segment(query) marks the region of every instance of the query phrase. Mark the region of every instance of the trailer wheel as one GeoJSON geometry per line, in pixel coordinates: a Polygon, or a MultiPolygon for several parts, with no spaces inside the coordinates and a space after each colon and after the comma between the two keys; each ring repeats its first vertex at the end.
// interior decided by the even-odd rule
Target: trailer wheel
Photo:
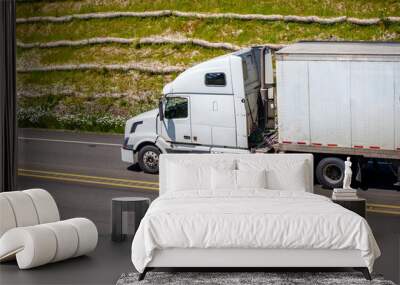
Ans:
{"type": "Polygon", "coordinates": [[[328,157],[321,160],[318,164],[316,170],[316,176],[319,183],[323,186],[327,188],[337,188],[342,187],[344,176],[344,169],[345,171],[344,161],[338,158],[334,157],[328,157]]]}
{"type": "Polygon", "coordinates": [[[147,145],[145,146],[139,150],[138,157],[138,162],[141,169],[146,173],[156,174],[159,170],[159,160],[160,150],[155,146],[151,145],[147,145]]]}

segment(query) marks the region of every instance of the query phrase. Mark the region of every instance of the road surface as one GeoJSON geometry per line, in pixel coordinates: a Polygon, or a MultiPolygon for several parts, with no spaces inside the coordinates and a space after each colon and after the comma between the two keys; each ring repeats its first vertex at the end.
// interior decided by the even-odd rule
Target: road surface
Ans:
{"type": "MultiPolygon", "coordinates": [[[[95,187],[108,189],[129,190],[136,192],[153,191],[152,195],[157,197],[158,185],[158,175],[147,174],[140,171],[137,165],[131,166],[121,161],[120,149],[123,136],[114,134],[101,134],[43,130],[35,129],[21,129],[19,136],[19,176],[45,180],[60,181],[72,184],[87,185],[91,184],[91,187],[95,187]]],[[[360,191],[359,195],[367,199],[370,204],[376,207],[368,207],[370,211],[392,212],[400,214],[400,193],[394,190],[370,189],[366,191],[360,191]]],[[[331,192],[316,185],[315,189],[316,193],[329,196],[331,192]]]]}
{"type": "MultiPolygon", "coordinates": [[[[22,189],[38,187],[49,190],[55,198],[59,206],[62,219],[80,216],[87,217],[93,220],[101,233],[110,233],[110,226],[111,198],[121,196],[141,196],[153,199],[158,196],[158,175],[144,174],[135,166],[131,166],[122,162],[120,156],[120,147],[123,140],[122,135],[84,133],[31,129],[20,129],[19,136],[19,166],[18,187],[22,189]]],[[[367,219],[382,251],[382,257],[376,261],[376,271],[383,274],[388,278],[396,282],[400,282],[400,192],[394,190],[370,189],[366,191],[359,191],[359,195],[367,199],[368,207],[368,215],[367,219]]],[[[315,193],[328,196],[332,193],[328,190],[315,186],[315,193]]]]}

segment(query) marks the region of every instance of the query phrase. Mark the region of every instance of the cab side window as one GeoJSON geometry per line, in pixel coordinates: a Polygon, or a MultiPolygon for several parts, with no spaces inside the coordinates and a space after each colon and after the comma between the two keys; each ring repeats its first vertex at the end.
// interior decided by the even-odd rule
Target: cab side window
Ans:
{"type": "Polygon", "coordinates": [[[225,73],[219,72],[215,73],[207,73],[205,76],[205,84],[208,86],[225,86],[226,84],[226,82],[225,73]]]}
{"type": "Polygon", "coordinates": [[[165,118],[170,119],[187,118],[188,116],[188,100],[187,98],[179,97],[171,97],[167,99],[167,100],[165,108],[165,118]]]}

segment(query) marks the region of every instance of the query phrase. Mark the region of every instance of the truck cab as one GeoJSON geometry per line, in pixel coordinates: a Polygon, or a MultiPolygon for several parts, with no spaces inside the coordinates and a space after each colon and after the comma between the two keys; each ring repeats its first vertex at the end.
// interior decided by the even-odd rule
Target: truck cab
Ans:
{"type": "Polygon", "coordinates": [[[271,50],[254,47],[218,57],[191,67],[182,73],[173,81],[164,86],[163,93],[158,108],[141,114],[128,120],[125,127],[124,143],[122,149],[122,161],[130,163],[138,163],[142,170],[149,173],[158,173],[158,158],[160,153],[183,152],[210,153],[235,152],[249,152],[249,135],[263,124],[264,112],[260,97],[261,75],[268,73],[270,82],[272,78],[272,69],[271,50]],[[260,59],[261,51],[266,59],[260,59]],[[261,68],[268,69],[267,73],[261,68]]]}

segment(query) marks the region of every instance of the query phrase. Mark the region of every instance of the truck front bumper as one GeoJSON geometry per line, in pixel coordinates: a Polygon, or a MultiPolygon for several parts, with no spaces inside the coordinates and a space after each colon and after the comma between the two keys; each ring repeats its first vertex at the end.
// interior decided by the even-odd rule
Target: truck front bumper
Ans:
{"type": "Polygon", "coordinates": [[[134,164],[136,163],[135,158],[135,157],[134,153],[132,149],[127,149],[123,147],[121,149],[121,158],[123,162],[125,162],[129,163],[134,164]]]}

